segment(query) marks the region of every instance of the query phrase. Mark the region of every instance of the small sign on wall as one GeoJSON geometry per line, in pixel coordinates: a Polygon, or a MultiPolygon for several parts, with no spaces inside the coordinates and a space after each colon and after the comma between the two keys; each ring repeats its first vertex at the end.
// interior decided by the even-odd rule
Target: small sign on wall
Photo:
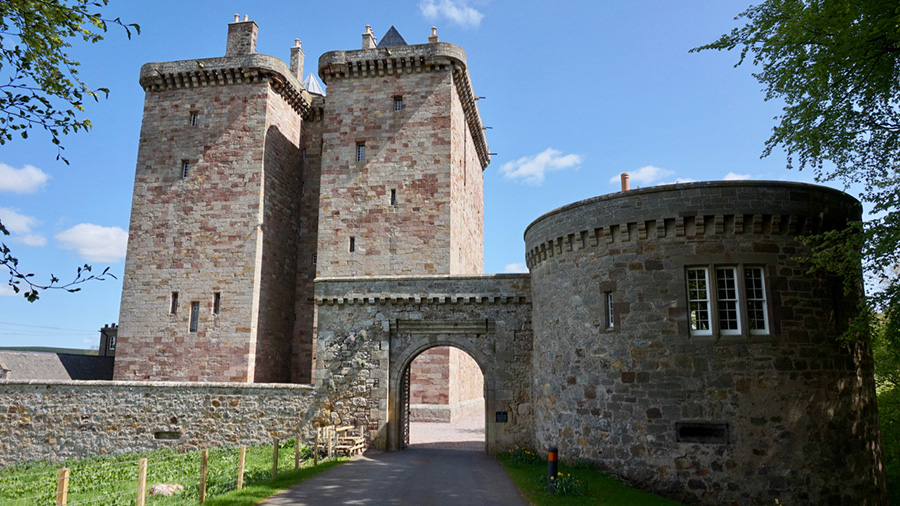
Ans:
{"type": "Polygon", "coordinates": [[[508,412],[504,411],[497,411],[495,414],[495,419],[496,423],[507,423],[508,421],[508,412]]]}

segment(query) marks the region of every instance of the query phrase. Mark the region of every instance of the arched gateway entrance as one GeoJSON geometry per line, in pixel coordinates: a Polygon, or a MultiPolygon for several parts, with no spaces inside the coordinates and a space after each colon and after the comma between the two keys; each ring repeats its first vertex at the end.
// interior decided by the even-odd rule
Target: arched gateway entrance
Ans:
{"type": "Polygon", "coordinates": [[[530,443],[532,433],[531,372],[532,329],[531,322],[530,278],[526,275],[494,275],[486,276],[457,277],[320,279],[315,282],[318,325],[316,382],[319,393],[320,418],[336,423],[367,426],[372,447],[397,451],[402,448],[405,421],[401,411],[404,403],[403,376],[416,356],[428,349],[438,346],[450,346],[462,350],[476,361],[484,376],[485,412],[485,451],[494,453],[530,443]]]}

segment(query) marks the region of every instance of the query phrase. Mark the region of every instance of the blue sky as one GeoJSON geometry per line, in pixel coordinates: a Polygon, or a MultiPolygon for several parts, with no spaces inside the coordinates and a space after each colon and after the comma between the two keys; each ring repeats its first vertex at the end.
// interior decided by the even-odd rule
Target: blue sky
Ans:
{"type": "Polygon", "coordinates": [[[812,181],[812,173],[786,170],[783,153],[759,158],[781,106],[765,101],[750,67],[733,68],[737,54],[710,52],[690,54],[689,49],[711,41],[735,26],[734,16],[747,7],[746,1],[719,0],[669,1],[662,0],[541,2],[533,1],[461,0],[302,2],[172,1],[138,2],[112,0],[105,14],[142,25],[142,33],[128,41],[123,31],[112,28],[103,42],[92,46],[76,43],[70,54],[82,63],[81,76],[90,86],[110,88],[110,98],[88,104],[85,116],[93,121],[94,130],[64,138],[69,166],[56,160],[56,149],[38,132],[0,147],[0,219],[14,233],[3,240],[21,260],[21,268],[45,282],[51,273],[66,281],[80,264],[89,263],[98,271],[107,266],[120,279],[86,283],[78,294],[44,291],[39,302],[29,303],[0,286],[0,346],[36,345],[86,348],[98,342],[97,328],[117,321],[134,171],[144,94],[138,83],[139,68],[144,62],[223,56],[227,26],[235,13],[246,14],[259,25],[258,51],[286,59],[295,38],[301,39],[306,56],[305,73],[315,72],[318,56],[329,50],[358,49],[367,23],[380,38],[393,24],[410,44],[425,43],[433,25],[442,41],[459,45],[467,51],[469,70],[479,103],[490,149],[497,154],[485,172],[485,272],[515,272],[524,269],[523,231],[538,215],[574,201],[619,190],[618,173],[630,172],[632,187],[683,181],[735,178],[812,181]]]}

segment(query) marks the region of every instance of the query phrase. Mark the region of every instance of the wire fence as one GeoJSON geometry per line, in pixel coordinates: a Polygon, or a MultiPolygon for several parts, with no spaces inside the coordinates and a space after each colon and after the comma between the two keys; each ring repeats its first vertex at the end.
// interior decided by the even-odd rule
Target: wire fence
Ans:
{"type": "MultiPolygon", "coordinates": [[[[221,447],[180,453],[170,449],[165,449],[142,453],[97,457],[69,461],[56,465],[45,462],[29,462],[0,469],[0,506],[50,505],[67,506],[99,506],[192,505],[202,503],[209,498],[271,479],[281,472],[311,465],[319,460],[318,438],[313,450],[296,437],[283,441],[275,440],[269,445],[221,447]]],[[[326,455],[332,455],[330,445],[326,455]]]]}

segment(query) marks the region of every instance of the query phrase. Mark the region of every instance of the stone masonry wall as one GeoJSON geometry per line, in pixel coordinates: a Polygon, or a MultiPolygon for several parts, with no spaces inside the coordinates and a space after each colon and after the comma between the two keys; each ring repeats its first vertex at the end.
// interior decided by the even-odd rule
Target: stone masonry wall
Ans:
{"type": "Polygon", "coordinates": [[[92,381],[86,382],[47,382],[10,380],[3,383],[4,392],[0,400],[0,466],[35,459],[54,461],[112,453],[147,451],[167,447],[183,451],[231,445],[268,444],[275,438],[283,439],[307,434],[307,417],[313,404],[313,388],[308,386],[245,385],[230,383],[169,383],[92,381]]]}
{"type": "Polygon", "coordinates": [[[438,346],[454,346],[469,354],[484,370],[487,417],[486,438],[487,450],[492,453],[528,443],[532,439],[531,395],[528,383],[531,372],[531,325],[530,284],[528,275],[444,276],[409,278],[351,278],[317,279],[316,300],[318,308],[318,342],[316,382],[326,404],[321,416],[334,421],[367,425],[376,448],[399,449],[400,408],[399,385],[403,372],[422,351],[438,346]],[[507,420],[497,422],[497,411],[507,420]]]}
{"type": "MultiPolygon", "coordinates": [[[[860,207],[854,199],[837,191],[811,185],[770,182],[717,182],[674,185],[613,194],[572,204],[540,217],[526,231],[527,261],[533,277],[535,345],[534,357],[535,441],[539,449],[557,443],[563,460],[587,459],[634,485],[692,505],[785,504],[881,505],[886,503],[871,355],[865,345],[847,346],[837,340],[854,304],[842,294],[840,280],[807,273],[808,266],[798,261],[807,251],[797,236],[843,226],[847,220],[859,219],[860,207]],[[691,333],[685,269],[698,266],[710,268],[763,268],[768,332],[750,333],[745,305],[736,307],[742,330],[731,336],[720,329],[722,314],[714,312],[711,335],[691,333]],[[607,294],[612,296],[613,324],[608,321],[607,294]]],[[[744,276],[737,278],[740,303],[745,303],[744,276]]]]}
{"type": "MultiPolygon", "coordinates": [[[[461,100],[458,94],[453,92],[451,106],[451,212],[451,274],[483,274],[484,216],[483,171],[461,100]]],[[[455,85],[459,77],[454,76],[455,85]]],[[[467,72],[463,69],[458,72],[467,72]]]]}
{"type": "Polygon", "coordinates": [[[302,175],[300,142],[302,117],[277,93],[270,89],[267,104],[266,117],[267,131],[265,137],[263,222],[262,227],[263,238],[259,269],[259,311],[255,358],[254,382],[270,382],[289,383],[292,378],[292,361],[293,347],[298,340],[294,337],[298,250],[301,239],[299,232],[302,175]]]}
{"type": "Polygon", "coordinates": [[[300,239],[297,256],[297,276],[295,302],[294,342],[292,352],[292,383],[310,383],[313,378],[315,321],[314,286],[313,281],[315,277],[318,245],[319,197],[322,142],[324,98],[316,95],[313,99],[311,109],[304,118],[300,154],[301,168],[299,204],[300,210],[297,235],[300,239]]]}
{"type": "Polygon", "coordinates": [[[436,404],[447,405],[450,401],[449,387],[450,375],[449,365],[451,347],[437,347],[425,351],[417,357],[410,366],[410,404],[436,404]]]}
{"type": "Polygon", "coordinates": [[[321,179],[321,206],[317,276],[371,276],[450,273],[450,101],[452,82],[449,71],[376,78],[339,79],[329,83],[325,109],[324,151],[321,179]],[[357,143],[365,143],[365,162],[356,162],[357,143]],[[395,96],[403,96],[403,111],[393,111],[395,96]],[[349,252],[350,237],[355,239],[355,252],[349,252]],[[391,203],[392,189],[395,193],[395,205],[391,203]]]}
{"type": "Polygon", "coordinates": [[[115,378],[121,380],[247,381],[253,379],[251,342],[255,339],[257,310],[253,288],[256,282],[261,231],[260,199],[268,87],[266,83],[147,92],[139,147],[122,298],[115,378]],[[198,332],[189,332],[191,302],[200,302],[198,332]],[[220,311],[216,315],[213,310],[214,293],[220,293],[220,311]],[[177,312],[171,313],[173,291],[178,293],[177,312]],[[182,161],[189,162],[189,176],[182,178],[182,161]],[[197,113],[196,125],[191,125],[191,112],[197,113]]]}
{"type": "Polygon", "coordinates": [[[455,347],[441,346],[426,350],[414,359],[411,365],[410,392],[411,421],[434,422],[453,422],[474,412],[483,412],[484,407],[483,388],[483,375],[477,363],[463,351],[455,347]]]}
{"type": "Polygon", "coordinates": [[[449,357],[450,385],[450,403],[454,410],[450,420],[455,420],[469,414],[483,410],[483,390],[484,386],[483,374],[476,361],[466,353],[457,348],[451,348],[449,357]]]}

